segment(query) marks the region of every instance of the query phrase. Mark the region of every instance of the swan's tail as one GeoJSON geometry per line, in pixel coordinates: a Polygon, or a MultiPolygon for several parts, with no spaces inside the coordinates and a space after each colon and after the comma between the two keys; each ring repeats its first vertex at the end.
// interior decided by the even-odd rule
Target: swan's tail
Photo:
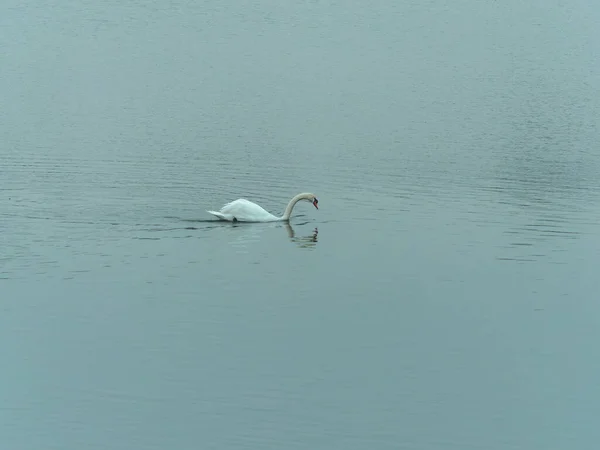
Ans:
{"type": "Polygon", "coordinates": [[[213,211],[206,211],[210,214],[215,216],[221,220],[230,221],[228,220],[232,220],[225,215],[219,212],[213,211]]]}

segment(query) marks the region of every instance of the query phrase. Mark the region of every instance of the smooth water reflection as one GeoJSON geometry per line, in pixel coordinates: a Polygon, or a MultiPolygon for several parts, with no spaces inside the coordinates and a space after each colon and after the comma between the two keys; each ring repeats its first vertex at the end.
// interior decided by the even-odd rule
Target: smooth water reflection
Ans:
{"type": "Polygon", "coordinates": [[[286,223],[285,226],[288,232],[288,235],[291,241],[297,244],[299,248],[311,249],[316,247],[318,240],[318,229],[319,228],[315,227],[313,232],[307,235],[303,236],[297,236],[292,226],[288,223],[286,223]]]}

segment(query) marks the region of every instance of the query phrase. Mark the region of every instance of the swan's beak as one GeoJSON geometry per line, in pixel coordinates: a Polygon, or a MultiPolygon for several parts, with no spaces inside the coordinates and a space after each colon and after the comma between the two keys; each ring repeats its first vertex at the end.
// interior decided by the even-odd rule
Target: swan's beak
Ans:
{"type": "Polygon", "coordinates": [[[316,209],[318,209],[318,202],[317,198],[314,198],[313,202],[312,202],[316,209]]]}

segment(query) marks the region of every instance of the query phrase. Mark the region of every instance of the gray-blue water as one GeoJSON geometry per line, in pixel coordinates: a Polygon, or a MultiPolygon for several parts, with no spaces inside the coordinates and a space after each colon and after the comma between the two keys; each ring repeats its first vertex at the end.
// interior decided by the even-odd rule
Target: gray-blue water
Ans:
{"type": "Polygon", "coordinates": [[[591,0],[498,1],[242,2],[226,1],[74,2],[27,3],[7,0],[0,7],[0,440],[4,450],[158,449],[589,449],[598,445],[600,406],[600,276],[600,96],[600,7],[591,0]],[[206,211],[243,196],[279,215],[294,194],[307,191],[317,194],[320,210],[299,203],[290,223],[234,225],[213,221],[206,211]]]}

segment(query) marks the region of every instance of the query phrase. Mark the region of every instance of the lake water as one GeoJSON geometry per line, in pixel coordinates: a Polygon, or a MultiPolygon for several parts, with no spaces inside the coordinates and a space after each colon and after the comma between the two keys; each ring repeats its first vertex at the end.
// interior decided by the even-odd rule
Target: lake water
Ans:
{"type": "Polygon", "coordinates": [[[600,340],[600,130],[600,10],[593,1],[417,2],[233,2],[78,2],[66,0],[37,5],[10,0],[1,6],[0,167],[0,441],[5,449],[425,449],[592,449],[600,439],[600,360],[597,348],[600,340]],[[232,224],[215,221],[205,211],[244,196],[279,216],[293,194],[307,191],[319,197],[319,210],[299,203],[289,224],[232,224]]]}

